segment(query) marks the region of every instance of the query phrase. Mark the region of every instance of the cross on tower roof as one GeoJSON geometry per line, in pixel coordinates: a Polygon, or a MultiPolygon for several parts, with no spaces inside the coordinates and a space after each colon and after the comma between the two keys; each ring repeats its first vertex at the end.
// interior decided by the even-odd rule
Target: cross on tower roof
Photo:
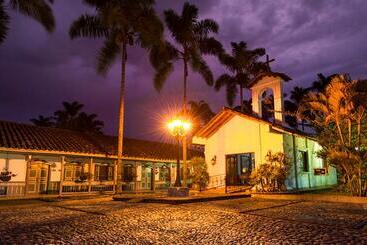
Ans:
{"type": "Polygon", "coordinates": [[[269,55],[266,55],[266,62],[265,63],[269,72],[271,71],[270,64],[270,63],[275,61],[275,59],[269,59],[269,55]]]}

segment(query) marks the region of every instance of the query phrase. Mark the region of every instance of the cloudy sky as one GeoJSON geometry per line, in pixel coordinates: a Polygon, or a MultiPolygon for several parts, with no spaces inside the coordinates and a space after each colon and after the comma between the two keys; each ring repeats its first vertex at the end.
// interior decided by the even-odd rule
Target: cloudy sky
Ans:
{"type": "MultiPolygon", "coordinates": [[[[251,48],[264,47],[271,58],[277,59],[272,64],[272,69],[289,75],[294,79],[285,86],[288,91],[292,86],[308,85],[316,78],[316,74],[321,72],[327,75],[335,73],[350,73],[353,78],[365,78],[367,65],[367,19],[365,15],[367,8],[367,0],[309,0],[305,1],[293,0],[196,0],[191,2],[199,6],[201,18],[213,18],[219,23],[220,31],[217,37],[228,49],[230,41],[246,41],[251,48]]],[[[115,64],[108,74],[104,77],[97,75],[95,69],[95,58],[102,41],[82,39],[71,41],[67,33],[71,22],[81,14],[91,11],[78,0],[56,0],[53,7],[57,23],[55,33],[47,34],[40,25],[27,17],[11,12],[11,30],[6,41],[0,47],[0,119],[28,123],[30,118],[40,115],[51,115],[55,110],[60,108],[61,102],[77,100],[84,104],[87,112],[96,113],[105,123],[105,133],[115,134],[117,122],[119,77],[119,64],[115,64]]],[[[152,79],[153,70],[150,66],[145,51],[138,49],[130,49],[127,71],[126,124],[126,136],[140,138],[158,138],[162,137],[160,118],[166,114],[169,109],[179,103],[182,95],[182,66],[178,63],[162,91],[158,93],[154,90],[152,79]]],[[[199,76],[189,73],[189,96],[191,100],[204,100],[209,102],[214,111],[218,111],[222,106],[226,105],[224,94],[206,86],[199,76]]],[[[161,15],[164,9],[171,8],[180,11],[184,1],[174,0],[157,0],[157,10],[161,15]]],[[[222,73],[223,69],[214,58],[209,58],[208,61],[216,77],[222,73]]]]}

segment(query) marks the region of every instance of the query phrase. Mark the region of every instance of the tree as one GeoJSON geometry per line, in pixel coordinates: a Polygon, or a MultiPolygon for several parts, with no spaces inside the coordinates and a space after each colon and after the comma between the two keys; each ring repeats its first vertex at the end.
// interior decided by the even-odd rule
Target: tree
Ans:
{"type": "MultiPolygon", "coordinates": [[[[174,60],[181,60],[183,63],[183,83],[184,87],[183,100],[183,106],[184,112],[187,108],[187,79],[190,65],[192,70],[199,73],[203,77],[207,84],[211,86],[213,83],[213,74],[203,58],[203,55],[217,55],[223,51],[222,46],[217,40],[210,36],[211,33],[217,33],[219,28],[217,23],[211,19],[198,20],[198,9],[195,5],[185,2],[180,16],[172,9],[164,11],[165,21],[166,24],[176,45],[168,44],[169,48],[167,50],[172,54],[167,56],[174,60]]],[[[167,69],[158,74],[155,78],[155,87],[158,91],[161,90],[167,77],[172,71],[173,64],[170,62],[171,69],[167,69]]]]}
{"type": "Polygon", "coordinates": [[[209,175],[207,169],[207,165],[204,158],[199,157],[196,157],[192,158],[190,163],[191,167],[190,178],[192,179],[192,183],[198,187],[199,191],[205,190],[208,184],[209,180],[209,175]]]}
{"type": "MultiPolygon", "coordinates": [[[[97,71],[101,74],[105,74],[117,58],[120,57],[121,61],[120,96],[119,105],[118,142],[118,169],[122,172],[122,156],[123,148],[124,126],[126,67],[128,56],[128,46],[139,46],[149,51],[151,56],[151,61],[154,68],[162,70],[162,67],[157,59],[152,59],[156,55],[160,53],[163,46],[163,25],[155,12],[153,7],[155,0],[113,0],[109,1],[95,0],[84,0],[84,2],[95,9],[95,15],[90,15],[86,14],[81,16],[75,21],[71,25],[69,33],[72,39],[81,37],[100,38],[104,38],[104,45],[99,53],[97,71]]],[[[118,180],[122,179],[119,176],[118,180]]]]}
{"type": "MultiPolygon", "coordinates": [[[[188,2],[185,2],[182,11],[180,15],[171,9],[164,11],[165,23],[175,43],[175,46],[167,42],[164,54],[162,55],[151,57],[155,60],[157,59],[168,58],[173,61],[181,60],[183,64],[183,113],[185,118],[187,115],[187,81],[189,70],[189,65],[193,71],[198,73],[203,77],[207,84],[211,86],[213,83],[213,75],[209,67],[203,58],[203,55],[217,55],[223,51],[222,45],[210,34],[217,33],[219,28],[217,23],[214,20],[210,19],[199,20],[198,13],[198,8],[188,2]]],[[[161,90],[167,77],[173,70],[173,63],[165,61],[163,66],[159,66],[158,72],[154,79],[154,83],[155,87],[158,91],[161,90]]],[[[183,165],[186,166],[186,158],[187,140],[184,136],[183,143],[183,165]]],[[[184,171],[184,182],[186,179],[186,174],[184,171]]]]}
{"type": "Polygon", "coordinates": [[[34,125],[42,127],[51,127],[55,125],[55,124],[52,120],[54,119],[51,117],[45,117],[41,115],[39,115],[38,118],[33,118],[29,120],[34,124],[34,125]]]}
{"type": "Polygon", "coordinates": [[[215,114],[211,109],[208,103],[202,100],[198,101],[200,102],[190,101],[189,103],[190,107],[189,111],[191,115],[197,123],[196,123],[198,127],[199,128],[203,126],[210,121],[211,118],[214,117],[215,114]]]}
{"type": "Polygon", "coordinates": [[[22,14],[30,17],[40,23],[48,32],[52,32],[55,27],[55,22],[51,7],[49,5],[47,2],[52,3],[52,0],[10,0],[7,2],[4,0],[0,0],[0,43],[2,43],[5,39],[9,30],[10,18],[9,14],[7,12],[7,8],[12,9],[22,14]]]}
{"type": "Polygon", "coordinates": [[[62,102],[63,108],[54,112],[54,116],[45,117],[41,115],[37,118],[29,119],[33,124],[37,126],[48,127],[53,127],[67,129],[81,132],[90,133],[95,133],[100,134],[104,125],[102,121],[98,120],[96,114],[88,114],[82,111],[84,105],[76,101],[72,102],[62,102]]]}
{"type": "Polygon", "coordinates": [[[269,150],[266,156],[266,163],[261,164],[256,170],[252,172],[250,178],[252,183],[258,191],[272,192],[277,191],[282,191],[286,190],[285,182],[289,172],[291,166],[290,162],[284,153],[280,152],[273,153],[269,150]]]}
{"type": "Polygon", "coordinates": [[[325,88],[323,92],[309,92],[305,97],[298,113],[301,118],[310,122],[318,131],[318,141],[322,147],[322,151],[319,154],[331,164],[335,166],[342,175],[342,179],[348,191],[354,195],[362,196],[366,196],[367,192],[367,119],[366,113],[367,97],[367,80],[352,80],[346,75],[338,75],[333,77],[331,81],[325,88]],[[310,110],[312,117],[304,117],[303,110],[310,110]]]}
{"type": "Polygon", "coordinates": [[[234,42],[231,43],[232,49],[231,55],[225,53],[221,54],[220,58],[220,62],[226,67],[230,74],[226,73],[219,76],[215,83],[215,88],[217,91],[224,86],[226,87],[226,91],[227,103],[231,106],[233,106],[234,100],[238,91],[237,87],[239,86],[241,111],[245,110],[244,109],[244,104],[243,89],[247,87],[250,82],[260,71],[264,71],[266,67],[264,63],[258,62],[258,60],[261,56],[265,55],[265,49],[259,48],[252,50],[248,50],[245,42],[242,41],[238,43],[234,42]]]}

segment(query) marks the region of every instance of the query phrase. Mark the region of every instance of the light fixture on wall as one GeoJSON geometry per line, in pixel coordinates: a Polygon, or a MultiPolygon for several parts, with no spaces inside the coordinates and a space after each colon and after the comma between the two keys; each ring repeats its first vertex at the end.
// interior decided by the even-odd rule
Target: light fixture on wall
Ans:
{"type": "Polygon", "coordinates": [[[214,165],[216,164],[216,156],[215,154],[211,160],[211,164],[214,165]]]}

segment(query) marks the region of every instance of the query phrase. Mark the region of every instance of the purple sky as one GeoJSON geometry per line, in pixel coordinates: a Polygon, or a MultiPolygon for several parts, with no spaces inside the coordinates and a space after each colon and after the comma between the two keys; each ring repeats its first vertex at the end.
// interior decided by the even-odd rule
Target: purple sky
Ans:
{"type": "MultiPolygon", "coordinates": [[[[296,85],[308,84],[316,79],[316,74],[321,72],[327,75],[334,73],[350,73],[353,78],[365,78],[367,65],[367,19],[365,15],[367,8],[367,1],[361,0],[339,1],[327,0],[287,1],[255,0],[251,1],[239,0],[199,0],[191,2],[199,6],[201,18],[214,18],[220,24],[220,31],[217,37],[228,49],[230,41],[246,41],[251,48],[265,47],[270,57],[277,59],[272,65],[273,70],[286,73],[294,79],[286,85],[288,89],[296,85]]],[[[57,24],[56,31],[51,34],[46,33],[40,25],[27,17],[11,12],[11,30],[6,41],[0,47],[0,119],[23,122],[27,122],[40,114],[49,115],[60,107],[62,101],[78,100],[86,106],[86,112],[97,113],[105,123],[105,133],[115,134],[117,122],[119,77],[119,63],[115,64],[106,77],[98,76],[95,71],[96,54],[101,45],[101,41],[81,39],[71,41],[67,33],[71,22],[81,14],[90,10],[78,0],[56,0],[53,6],[57,24]]],[[[160,123],[158,119],[167,112],[168,108],[180,102],[182,94],[182,65],[177,63],[174,72],[169,78],[163,90],[159,94],[154,90],[152,80],[153,71],[148,62],[145,51],[138,49],[130,49],[127,70],[126,126],[125,131],[127,136],[139,138],[160,138],[164,132],[159,131],[160,123]]],[[[217,111],[226,104],[224,94],[206,86],[199,76],[189,73],[189,99],[194,100],[207,100],[213,109],[217,111]]],[[[180,11],[184,1],[164,0],[157,0],[157,10],[161,14],[164,9],[171,8],[180,11]]],[[[207,58],[216,78],[224,70],[214,58],[207,58]]]]}

